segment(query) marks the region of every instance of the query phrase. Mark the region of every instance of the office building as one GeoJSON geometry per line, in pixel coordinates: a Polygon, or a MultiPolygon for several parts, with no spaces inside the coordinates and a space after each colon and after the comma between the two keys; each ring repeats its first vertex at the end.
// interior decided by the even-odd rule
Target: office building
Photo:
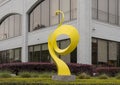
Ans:
{"type": "MultiPolygon", "coordinates": [[[[78,45],[74,51],[64,57],[63,57],[59,55],[57,56],[65,61],[65,62],[70,63],[92,64],[95,65],[105,65],[120,66],[120,0],[0,0],[0,63],[22,62],[53,62],[50,56],[47,43],[49,34],[54,31],[57,27],[61,19],[61,16],[55,16],[55,11],[59,9],[63,11],[65,15],[65,22],[62,24],[67,24],[72,25],[77,28],[80,34],[80,41],[78,45]]],[[[67,47],[70,43],[70,38],[64,35],[61,35],[61,36],[57,38],[58,47],[62,49],[67,47]]]]}

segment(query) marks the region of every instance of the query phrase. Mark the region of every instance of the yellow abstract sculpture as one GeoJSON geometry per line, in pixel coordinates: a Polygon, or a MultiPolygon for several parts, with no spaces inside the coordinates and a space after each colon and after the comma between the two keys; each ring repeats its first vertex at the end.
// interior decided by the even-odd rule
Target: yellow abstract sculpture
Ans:
{"type": "Polygon", "coordinates": [[[62,11],[58,10],[57,12],[56,10],[56,15],[59,15],[61,12],[62,16],[62,19],[59,25],[58,26],[58,27],[54,32],[49,35],[48,42],[48,48],[52,58],[57,66],[58,74],[58,75],[63,76],[61,75],[67,76],[71,75],[71,73],[68,67],[65,62],[60,59],[59,58],[57,55],[57,54],[61,55],[65,55],[68,54],[73,51],[76,47],[79,41],[79,34],[75,27],[74,27],[70,25],[62,25],[62,24],[64,21],[64,13],[62,11]],[[67,48],[63,49],[58,48],[56,40],[58,36],[63,35],[63,34],[68,36],[70,39],[70,44],[67,48]]]}

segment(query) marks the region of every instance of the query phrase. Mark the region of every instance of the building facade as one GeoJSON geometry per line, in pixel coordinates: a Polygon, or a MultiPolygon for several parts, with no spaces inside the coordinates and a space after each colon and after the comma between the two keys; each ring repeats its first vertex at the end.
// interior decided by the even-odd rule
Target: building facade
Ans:
{"type": "MultiPolygon", "coordinates": [[[[68,63],[77,63],[86,64],[101,65],[105,65],[120,66],[120,0],[0,0],[0,63],[21,62],[53,62],[50,56],[47,43],[49,34],[55,30],[61,19],[61,16],[55,16],[55,11],[59,9],[63,11],[65,15],[65,20],[64,24],[67,24],[72,25],[76,27],[80,34],[80,41],[78,45],[74,51],[64,57],[63,57],[59,55],[57,56],[68,63]]],[[[67,47],[70,43],[70,41],[69,37],[63,35],[57,38],[58,47],[62,49],[67,47]]]]}

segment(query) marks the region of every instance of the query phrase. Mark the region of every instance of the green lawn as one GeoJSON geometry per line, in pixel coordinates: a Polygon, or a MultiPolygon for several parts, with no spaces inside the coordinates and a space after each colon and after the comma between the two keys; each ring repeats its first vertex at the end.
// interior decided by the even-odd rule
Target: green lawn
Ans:
{"type": "Polygon", "coordinates": [[[58,81],[52,80],[51,76],[54,75],[56,75],[56,73],[52,72],[44,72],[40,73],[32,72],[22,72],[18,74],[20,75],[15,76],[11,76],[11,73],[9,72],[0,72],[0,85],[120,85],[120,75],[117,76],[119,77],[108,77],[108,76],[104,74],[100,76],[95,77],[91,77],[88,75],[84,73],[83,73],[79,75],[78,74],[75,81],[66,82],[64,81],[58,81]],[[85,79],[88,78],[90,79],[85,79]],[[117,78],[119,79],[116,79],[117,78]]]}
{"type": "Polygon", "coordinates": [[[0,85],[120,85],[120,80],[114,78],[104,79],[99,79],[95,78],[89,79],[77,79],[74,81],[70,82],[56,81],[50,79],[52,78],[0,78],[0,85]]]}

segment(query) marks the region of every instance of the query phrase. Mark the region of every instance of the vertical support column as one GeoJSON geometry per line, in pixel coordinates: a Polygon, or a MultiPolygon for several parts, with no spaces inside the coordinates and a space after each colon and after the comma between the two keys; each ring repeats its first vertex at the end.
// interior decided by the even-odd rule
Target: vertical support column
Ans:
{"type": "Polygon", "coordinates": [[[77,22],[78,30],[80,34],[80,41],[78,45],[77,52],[77,63],[86,64],[91,64],[91,59],[92,61],[91,57],[92,59],[91,54],[91,50],[92,52],[91,47],[91,22],[92,18],[91,11],[92,7],[91,6],[92,1],[90,0],[78,0],[77,9],[77,22]]]}
{"type": "Polygon", "coordinates": [[[28,62],[28,15],[26,14],[25,7],[25,1],[27,0],[23,0],[23,10],[22,23],[22,32],[23,40],[22,51],[22,55],[21,57],[22,59],[21,58],[22,62],[28,62]]]}

